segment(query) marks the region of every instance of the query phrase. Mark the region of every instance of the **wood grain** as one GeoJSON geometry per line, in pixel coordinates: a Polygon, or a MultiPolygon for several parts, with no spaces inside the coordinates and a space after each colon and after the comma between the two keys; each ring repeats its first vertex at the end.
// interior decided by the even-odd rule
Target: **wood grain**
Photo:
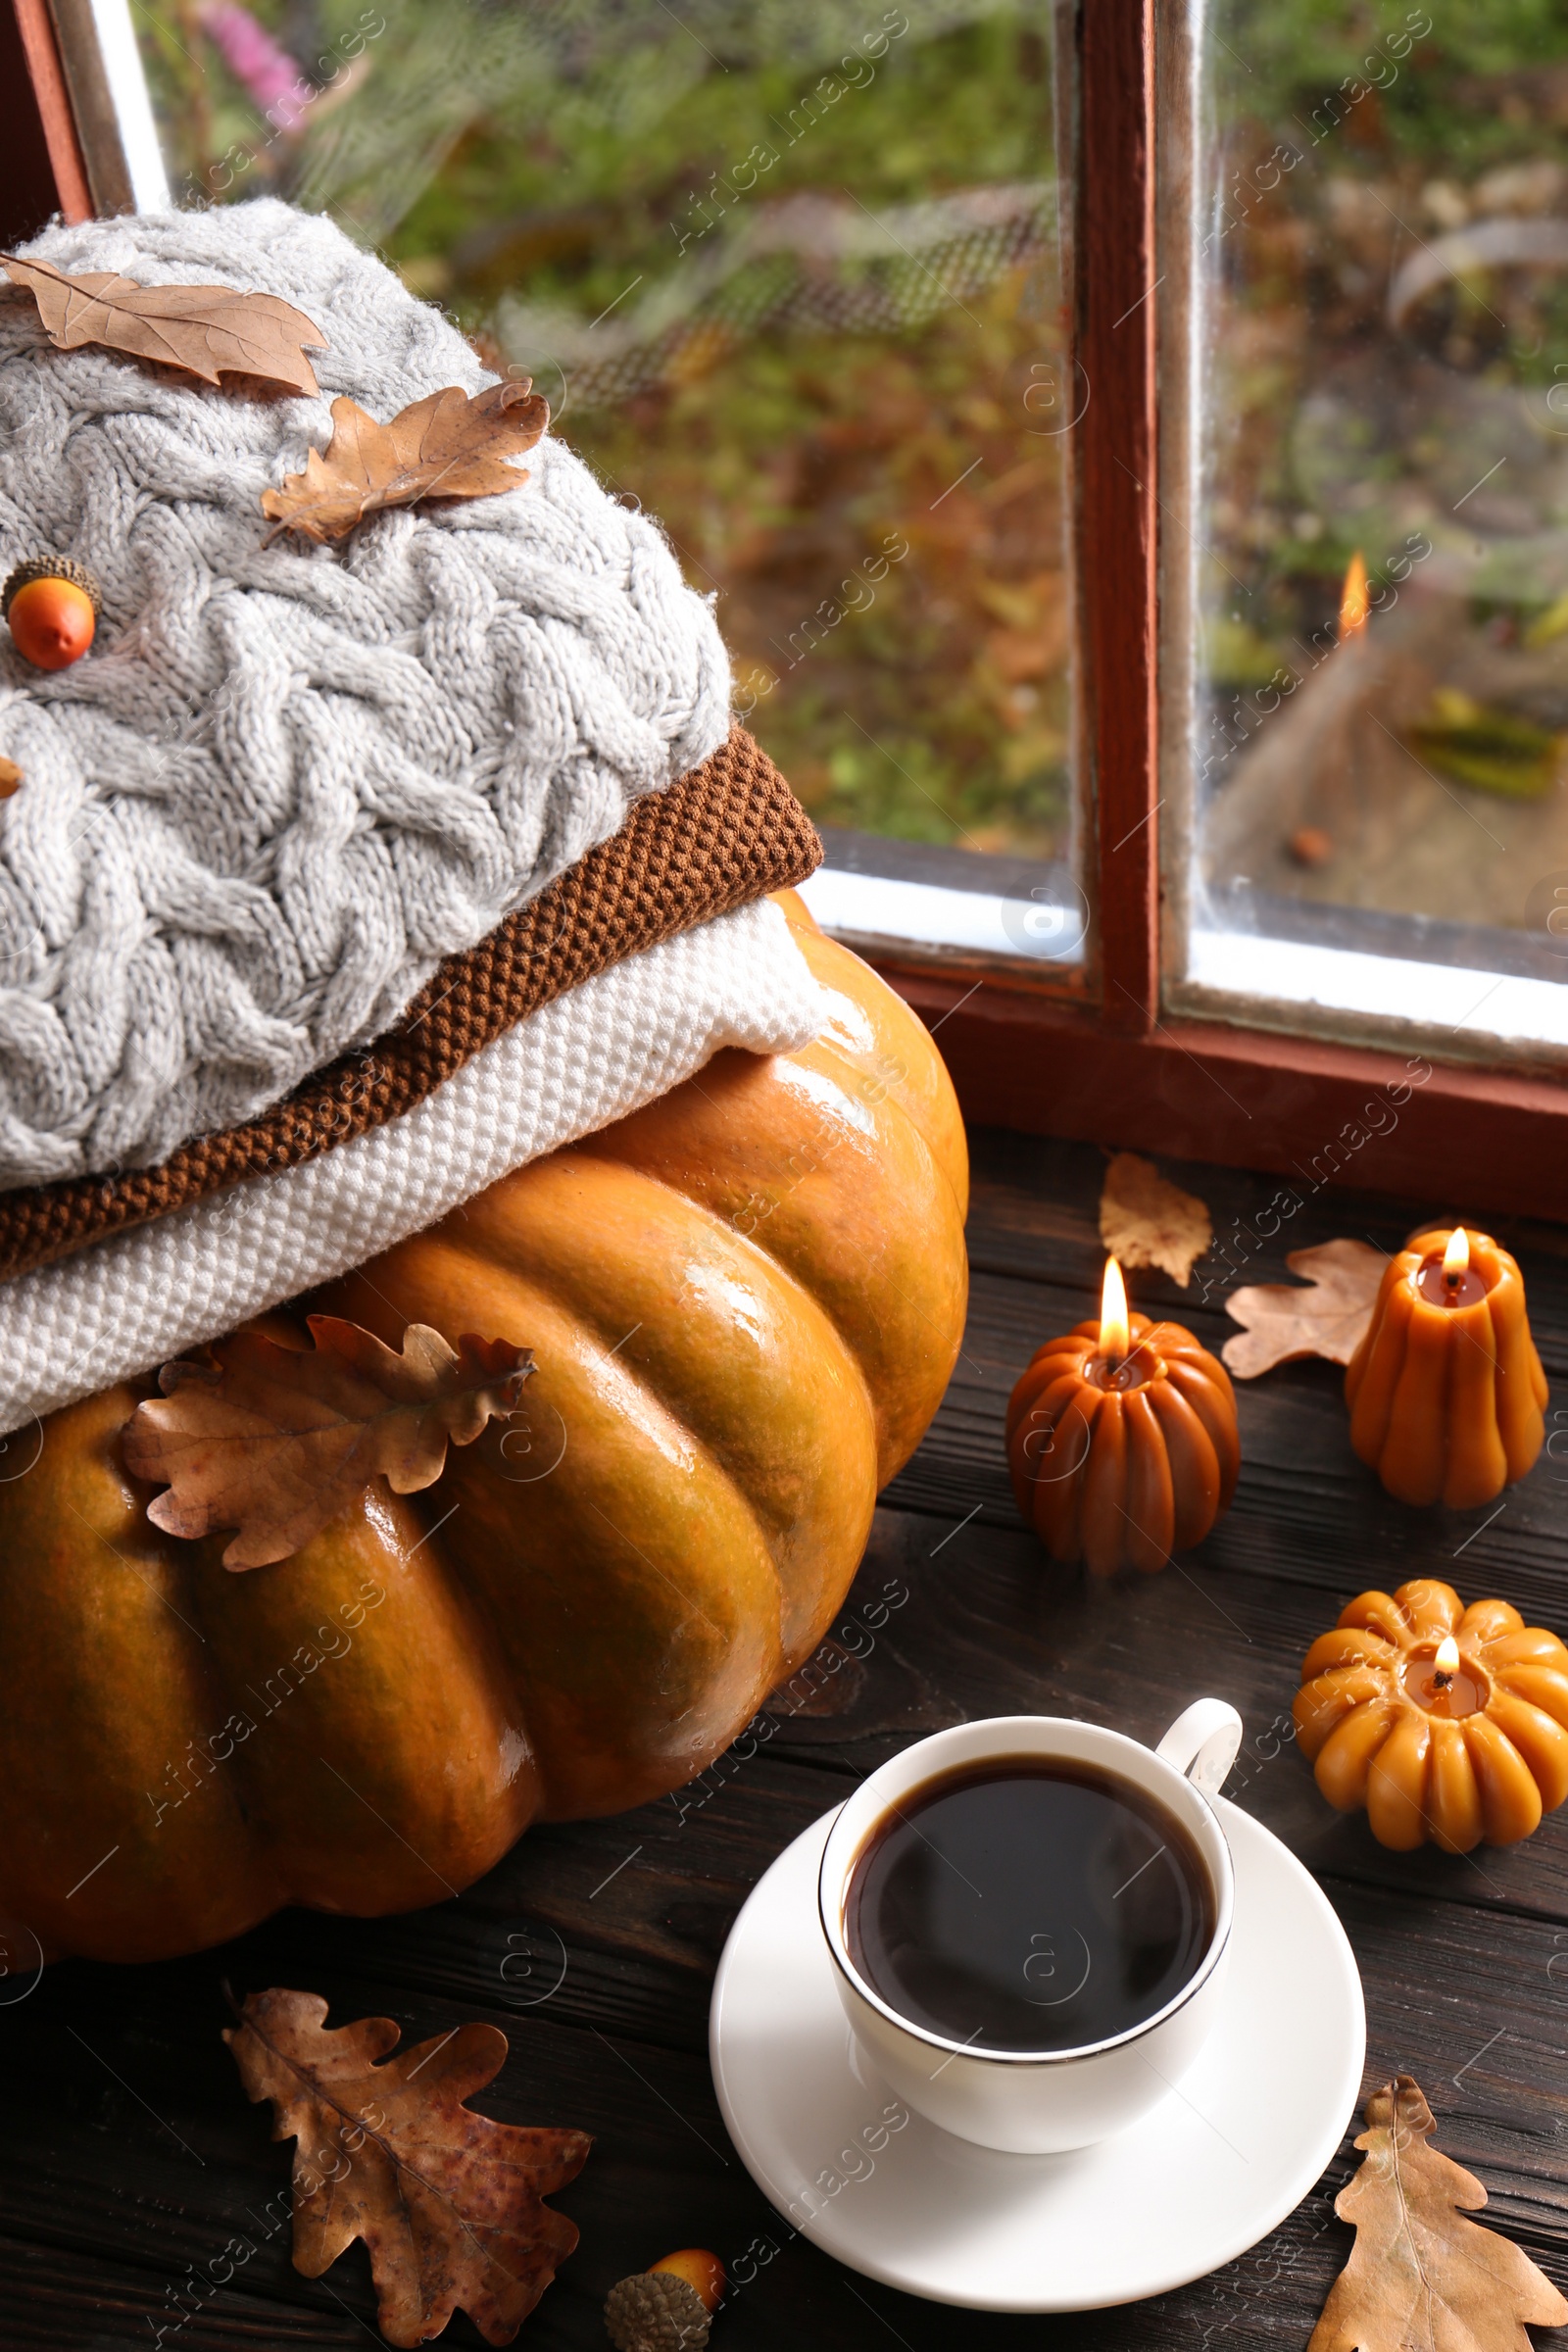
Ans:
{"type": "MultiPolygon", "coordinates": [[[[886,1755],[939,1726],[1011,1708],[1071,1712],[1152,1738],[1200,1690],[1232,1697],[1249,1734],[1228,1792],[1312,1867],[1348,1928],[1367,1987],[1370,2077],[1413,2071],[1438,2113],[1440,2143],[1487,2183],[1493,2219],[1568,2283],[1568,1810],[1506,1853],[1391,1855],[1322,1802],[1288,1729],[1299,1656],[1353,1591],[1417,1573],[1447,1574],[1467,1596],[1497,1589],[1560,1631],[1568,1621],[1567,1466],[1539,1465],[1493,1525],[1393,1506],[1350,1455],[1334,1368],[1290,1366],[1241,1390],[1245,1473],[1235,1508],[1205,1544],[1161,1575],[1095,1585],[1051,1565],[1017,1520],[1004,1473],[999,1423],[1008,1385],[1036,1343],[1092,1310],[1101,1266],[1095,1215],[1103,1154],[1083,1146],[975,1136],[974,1304],[958,1376],[927,1441],[883,1504],[861,1571],[813,1673],[775,1697],[754,1753],[737,1748],[678,1795],[620,1818],[535,1831],[461,1900],[398,1919],[363,1922],[291,1912],[224,1950],[155,1968],[61,1967],[0,1978],[0,2342],[29,2352],[125,2352],[160,2340],[184,2352],[312,2352],[375,2341],[369,2278],[358,2251],[315,2283],[292,2272],[285,2231],[288,2156],[241,2093],[221,2041],[225,1996],[279,1983],[322,1991],[339,2017],[391,2014],[412,2039],[480,2017],[510,2034],[510,2063],[478,2105],[506,2121],[574,2124],[599,2135],[584,2176],[560,2197],[584,2238],[519,2339],[547,2351],[603,2346],[601,2301],[612,2280],[682,2243],[709,2244],[730,2263],[760,2239],[776,2249],[720,2318],[714,2352],[849,2352],[899,2339],[913,2352],[1298,2352],[1349,2243],[1331,2204],[1349,2168],[1347,2142],[1312,2197],[1259,2248],[1182,2292],[1121,2310],[1053,2320],[996,2319],[925,2305],[855,2276],[792,2236],[747,2178],[719,2124],[705,2053],[711,1974],[735,1911],[775,1855],[886,1755]]],[[[1391,1248],[1434,1203],[1322,1197],[1244,1259],[1235,1242],[1275,1189],[1242,1172],[1164,1160],[1161,1170],[1209,1201],[1221,1246],[1184,1295],[1160,1275],[1135,1277],[1136,1301],[1221,1343],[1231,1283],[1283,1277],[1286,1249],[1351,1229],[1391,1248]]],[[[1524,1265],[1534,1322],[1559,1392],[1568,1374],[1568,1233],[1515,1222],[1495,1226],[1524,1265]]],[[[442,2340],[471,2348],[479,2339],[461,2318],[442,2340]]]]}
{"type": "Polygon", "coordinates": [[[997,965],[915,964],[876,956],[877,968],[935,1030],[969,1123],[1198,1158],[1211,1154],[1228,1163],[1347,1192],[1419,1195],[1439,1168],[1454,1190],[1501,1210],[1550,1219],[1563,1209],[1562,1170],[1568,1155],[1568,1086],[1551,1074],[1473,1068],[1247,1028],[1161,1017],[1146,1036],[1109,1034],[1094,1017],[997,965]],[[1410,1058],[1431,1072],[1401,1107],[1398,1125],[1363,1148],[1345,1143],[1381,1091],[1406,1083],[1410,1058]]]}
{"type": "Polygon", "coordinates": [[[44,125],[35,95],[16,1],[0,6],[0,86],[7,92],[6,138],[0,150],[0,250],[12,250],[42,228],[59,202],[44,125]]]}
{"type": "MultiPolygon", "coordinates": [[[[46,0],[11,0],[32,105],[42,134],[43,156],[29,146],[28,155],[32,175],[25,189],[18,188],[11,201],[27,215],[25,234],[37,231],[56,209],[69,223],[92,219],[94,207],[85,161],[63,67],[54,24],[46,0]],[[43,185],[38,164],[45,162],[50,185],[43,185]]],[[[25,105],[24,93],[18,90],[15,103],[25,105]]]]}
{"type": "Polygon", "coordinates": [[[1158,1001],[1156,617],[1155,360],[1152,0],[1097,0],[1077,13],[1081,118],[1076,243],[1078,356],[1087,378],[1087,402],[1078,435],[1076,496],[1084,688],[1097,851],[1096,927],[1102,1028],[1113,1034],[1142,1037],[1152,1027],[1158,1001]]]}

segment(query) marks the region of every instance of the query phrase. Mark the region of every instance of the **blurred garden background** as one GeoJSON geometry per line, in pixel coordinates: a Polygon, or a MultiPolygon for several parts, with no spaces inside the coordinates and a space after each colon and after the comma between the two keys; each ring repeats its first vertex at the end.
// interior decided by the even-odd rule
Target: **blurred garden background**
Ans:
{"type": "Polygon", "coordinates": [[[271,189],[333,215],[456,318],[497,366],[531,373],[556,410],[559,430],[610,486],[662,519],[695,587],[716,594],[745,715],[820,821],[975,849],[1057,852],[1069,826],[1060,344],[1049,8],[1035,0],[884,9],[877,0],[762,0],[760,5],[475,4],[465,1],[137,0],[145,55],[180,200],[229,200],[271,189]]]}
{"type": "Polygon", "coordinates": [[[1210,203],[1200,227],[1206,283],[1204,485],[1196,531],[1204,623],[1198,734],[1200,875],[1217,900],[1241,917],[1243,889],[1501,928],[1545,928],[1568,855],[1568,11],[1555,0],[1444,0],[1428,8],[1347,6],[1344,0],[1217,0],[1209,33],[1210,203]],[[1370,617],[1341,645],[1341,597],[1358,552],[1370,577],[1370,617]]]}
{"type": "MultiPolygon", "coordinates": [[[[1064,368],[1050,0],[859,7],[857,0],[138,0],[136,15],[179,199],[227,202],[268,188],[329,211],[458,320],[498,367],[533,374],[567,439],[614,491],[661,516],[695,586],[716,595],[745,714],[821,821],[965,848],[1057,857],[1071,836],[1063,455],[1087,391],[1064,368]]],[[[1252,891],[1516,928],[1542,925],[1544,877],[1568,861],[1568,16],[1566,0],[1446,0],[1432,11],[1343,0],[1214,0],[1204,52],[1199,512],[1161,526],[1195,551],[1202,624],[1196,684],[1197,874],[1220,907],[1252,891]],[[1370,575],[1371,618],[1355,645],[1339,645],[1342,591],[1358,552],[1370,575]]]]}

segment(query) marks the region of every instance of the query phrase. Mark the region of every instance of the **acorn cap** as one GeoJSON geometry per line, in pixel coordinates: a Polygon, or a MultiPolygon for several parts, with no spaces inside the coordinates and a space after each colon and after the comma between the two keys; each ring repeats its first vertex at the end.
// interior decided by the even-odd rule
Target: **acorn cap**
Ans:
{"type": "Polygon", "coordinates": [[[40,579],[64,578],[81,589],[90,598],[95,617],[101,616],[101,589],[95,576],[87,566],[71,558],[41,557],[26,560],[14,566],[0,591],[0,616],[8,617],[12,601],[22,588],[40,579]]]}
{"type": "Polygon", "coordinates": [[[703,2352],[710,2338],[710,2314],[696,2288],[673,2273],[646,2272],[622,2279],[611,2291],[605,2306],[606,2328],[618,2352],[703,2352]]]}

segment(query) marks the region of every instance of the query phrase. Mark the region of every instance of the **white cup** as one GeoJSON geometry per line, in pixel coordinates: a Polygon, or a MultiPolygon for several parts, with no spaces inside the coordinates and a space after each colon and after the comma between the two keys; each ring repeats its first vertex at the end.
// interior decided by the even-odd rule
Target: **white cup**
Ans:
{"type": "Polygon", "coordinates": [[[1018,2153],[1052,2153],[1094,2143],[1124,2129],[1163,2097],[1195,2060],[1218,2013],[1233,1915],[1234,1880],[1230,1848],[1208,1797],[1217,1793],[1235,1758],[1244,1727],[1235,1709],[1219,1699],[1197,1700],[1171,1727],[1155,1751],[1114,1731],[1064,1717],[1015,1716],[975,1721],[919,1740],[872,1774],[841,1808],[826,1842],[819,1875],[819,1911],[840,1998],[856,2036],[874,2068],[910,2107],[956,2135],[988,2147],[1018,2153]],[[852,1875],[868,1840],[895,1805],[947,1772],[1022,1756],[1092,1766],[1120,1777],[1163,1805],[1189,1833],[1210,1878],[1214,1933],[1194,1975],[1163,2007],[1139,2025],[1096,2044],[1049,2052],[976,2049],[905,2019],[872,1988],[850,1957],[845,1915],[852,1875]]]}

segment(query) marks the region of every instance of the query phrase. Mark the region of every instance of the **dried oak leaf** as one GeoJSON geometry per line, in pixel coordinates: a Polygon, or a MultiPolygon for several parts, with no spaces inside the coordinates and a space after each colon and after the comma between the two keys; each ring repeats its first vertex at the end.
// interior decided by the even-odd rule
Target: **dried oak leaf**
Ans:
{"type": "Polygon", "coordinates": [[[195,1539],[221,1527],[239,1530],[222,1557],[231,1570],[262,1566],[290,1556],[379,1475],[400,1494],[424,1490],[442,1474],[448,1443],[471,1444],[493,1416],[511,1414],[533,1363],[531,1352],[505,1341],[463,1335],[456,1351],[428,1325],[408,1325],[401,1354],[350,1320],[313,1314],[314,1351],[285,1347],[258,1332],[241,1332],[212,1345],[205,1359],[166,1363],[159,1376],[164,1396],[139,1404],[122,1431],[123,1459],[133,1475],[168,1488],[147,1506],[152,1522],[176,1536],[195,1539]]]}
{"type": "Polygon", "coordinates": [[[1246,1329],[1226,1341],[1221,1352],[1227,1368],[1238,1378],[1250,1379],[1279,1364],[1314,1354],[1348,1365],[1366,1330],[1387,1259],[1384,1253],[1362,1241],[1341,1238],[1288,1254],[1287,1265],[1306,1286],[1278,1284],[1248,1286],[1234,1292],[1224,1300],[1228,1314],[1246,1329]]]}
{"type": "Polygon", "coordinates": [[[440,2334],[458,2307],[466,2311],[487,2344],[509,2344],[579,2238],[575,2225],[541,2201],[579,2174],[593,2141],[576,2130],[514,2127],[475,2114],[463,2103],[494,2079],[508,2056],[508,2037],[496,2028],[474,2023],[388,2057],[401,2033],[389,2018],[368,2018],[328,2031],[326,2000],[311,1993],[276,1988],[247,1997],[238,2011],[242,2023],[224,2033],[249,2098],[275,2104],[274,2139],[294,2138],[293,2262],[303,2277],[319,2278],[357,2236],[366,2241],[378,2297],[378,2323],[391,2345],[412,2348],[440,2334]]]}
{"type": "Polygon", "coordinates": [[[407,407],[384,426],[344,396],[332,402],[333,434],[324,456],[312,449],[304,472],[287,476],[282,487],[263,493],[262,509],[276,525],[267,540],[291,529],[318,543],[345,538],[367,514],[424,499],[471,499],[515,489],[529,477],[505,461],[536,445],[550,419],[548,404],[525,380],[501,383],[472,398],[451,386],[407,407]]]}
{"type": "Polygon", "coordinates": [[[1463,2217],[1487,2205],[1487,2191],[1473,2176],[1427,2143],[1435,2122],[1414,2079],[1402,2074],[1371,2094],[1364,2111],[1367,2128],[1354,2144],[1366,2153],[1361,2167],[1336,2200],[1336,2214],[1356,2228],[1355,2247],[1331,2291],[1307,2352],[1533,2352],[1525,2326],[1556,2327],[1568,2320],[1568,2302],[1517,2245],[1463,2217]]]}
{"type": "Polygon", "coordinates": [[[1213,1237],[1209,1212],[1204,1202],[1161,1178],[1152,1163],[1127,1151],[1114,1154],[1106,1170],[1100,1206],[1100,1233],[1102,1246],[1126,1267],[1153,1267],[1167,1272],[1181,1287],[1188,1287],[1194,1262],[1207,1250],[1213,1237]]]}
{"type": "Polygon", "coordinates": [[[307,316],[277,296],[216,285],[142,285],[112,272],[67,274],[40,261],[0,255],[0,262],[14,282],[34,296],[45,331],[56,348],[68,350],[92,344],[176,368],[216,385],[222,374],[247,375],[313,396],[319,386],[301,346],[329,349],[325,335],[307,316]]]}

